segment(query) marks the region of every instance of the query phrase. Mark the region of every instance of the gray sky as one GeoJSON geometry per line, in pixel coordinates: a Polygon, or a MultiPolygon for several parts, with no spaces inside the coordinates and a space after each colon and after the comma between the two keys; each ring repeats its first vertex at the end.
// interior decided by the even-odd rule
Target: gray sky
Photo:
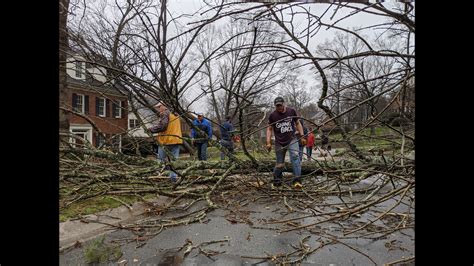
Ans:
{"type": "MultiPolygon", "coordinates": [[[[174,18],[184,14],[193,15],[179,18],[180,24],[178,31],[182,32],[190,26],[185,24],[189,22],[202,20],[214,14],[214,12],[209,12],[204,15],[199,14],[208,9],[203,0],[170,0],[168,4],[169,11],[174,18]]],[[[377,16],[366,13],[359,13],[343,20],[336,25],[343,28],[351,29],[359,27],[364,27],[385,22],[386,18],[382,16],[377,16]]],[[[309,46],[313,53],[316,49],[317,45],[322,43],[328,39],[332,38],[337,30],[322,28],[315,37],[311,38],[309,46]]],[[[330,24],[345,16],[349,15],[353,10],[348,8],[340,8],[334,17],[332,16],[337,7],[332,7],[324,17],[323,22],[330,24]]],[[[311,85],[319,85],[319,75],[314,72],[309,70],[309,66],[304,69],[298,70],[300,77],[305,80],[311,85]]],[[[302,5],[310,10],[312,14],[320,15],[328,8],[329,4],[319,4],[313,3],[302,5]]],[[[295,18],[294,25],[301,27],[307,26],[307,17],[302,14],[295,18]]],[[[192,111],[206,111],[203,98],[191,106],[192,111]]],[[[193,88],[189,90],[185,97],[189,100],[197,97],[201,91],[193,88]]],[[[221,26],[230,21],[227,17],[213,23],[217,26],[221,26]]],[[[93,1],[88,3],[89,6],[104,4],[104,1],[93,1]]],[[[362,31],[367,35],[375,35],[377,31],[371,30],[362,31]]],[[[244,6],[260,5],[257,3],[249,3],[247,4],[239,4],[240,8],[244,6]]],[[[391,0],[384,3],[387,6],[396,4],[396,1],[391,0]]],[[[78,20],[82,14],[79,10],[76,13],[78,20]]],[[[171,38],[174,34],[170,31],[167,38],[171,38]]],[[[319,93],[315,93],[315,100],[319,97],[319,93]]],[[[173,23],[169,29],[172,32],[173,23]]],[[[357,6],[363,6],[361,5],[353,4],[357,6]]],[[[209,2],[213,0],[206,0],[209,2]]]]}
{"type": "MultiPolygon", "coordinates": [[[[344,19],[336,24],[337,26],[348,29],[358,28],[386,22],[386,18],[362,12],[344,19]]],[[[201,8],[201,12],[208,9],[207,8],[202,0],[172,0],[168,5],[170,13],[175,17],[184,14],[193,14],[201,8]]],[[[311,39],[309,47],[310,46],[311,51],[316,51],[316,46],[333,37],[335,32],[340,30],[322,28],[317,35],[311,39]]],[[[323,21],[329,24],[333,23],[339,19],[349,15],[354,9],[344,8],[339,9],[334,17],[330,19],[337,7],[331,7],[324,17],[323,21]]],[[[315,75],[314,71],[310,71],[308,66],[301,71],[301,78],[305,79],[308,83],[314,85],[319,84],[318,80],[319,75],[315,75]]],[[[307,8],[310,9],[312,14],[321,15],[329,6],[329,4],[318,4],[315,3],[303,5],[307,8]]],[[[307,24],[307,16],[301,15],[294,20],[296,25],[304,28],[307,24]]],[[[191,109],[196,110],[204,111],[205,107],[204,100],[200,100],[191,106],[191,109]]],[[[377,32],[372,29],[363,31],[362,33],[373,37],[377,32]]],[[[189,21],[194,21],[204,18],[198,13],[189,18],[189,21]]],[[[188,97],[195,98],[200,92],[196,90],[190,90],[188,97]]],[[[214,23],[217,25],[222,25],[228,22],[223,19],[214,23]]],[[[394,5],[396,1],[392,1],[384,3],[387,6],[394,5]]],[[[319,97],[320,92],[316,92],[314,97],[319,97]]],[[[255,4],[240,4],[250,6],[255,4]]]]}
{"type": "MultiPolygon", "coordinates": [[[[337,23],[337,26],[349,29],[357,27],[364,27],[385,22],[386,18],[382,16],[378,16],[371,14],[360,12],[337,23]]],[[[177,16],[181,14],[192,14],[200,9],[203,11],[207,9],[203,1],[201,0],[174,0],[169,2],[168,6],[172,15],[177,16]]],[[[342,8],[338,10],[336,14],[330,21],[330,18],[336,9],[336,7],[332,7],[325,16],[323,20],[326,23],[332,23],[345,16],[349,15],[354,10],[347,8],[342,8]]],[[[327,30],[326,29],[318,31],[317,38],[314,38],[314,45],[324,42],[327,38],[331,38],[336,30],[332,29],[327,30]]],[[[321,15],[329,6],[329,4],[324,4],[313,3],[304,5],[306,8],[310,9],[312,14],[321,15]]],[[[295,24],[297,25],[306,26],[307,17],[302,14],[295,20],[295,24]]],[[[392,6],[397,2],[392,0],[384,3],[387,7],[392,6]]],[[[195,14],[189,21],[197,20],[201,18],[200,14],[195,14]]],[[[375,34],[375,30],[365,30],[364,34],[375,34]]],[[[221,20],[216,22],[217,25],[221,25],[227,21],[221,20]]],[[[251,6],[256,4],[239,4],[242,6],[251,6]]],[[[361,7],[364,5],[352,4],[361,7]]]]}

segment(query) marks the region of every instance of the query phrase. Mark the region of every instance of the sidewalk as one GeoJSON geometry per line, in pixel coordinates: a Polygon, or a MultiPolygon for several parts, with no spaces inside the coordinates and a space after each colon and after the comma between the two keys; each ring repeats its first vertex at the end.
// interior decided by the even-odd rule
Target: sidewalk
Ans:
{"type": "MultiPolygon", "coordinates": [[[[107,210],[94,214],[83,216],[81,219],[71,220],[60,223],[59,227],[60,235],[59,234],[60,247],[59,251],[61,252],[74,246],[77,242],[82,243],[112,231],[118,230],[112,226],[124,225],[139,220],[146,211],[147,205],[143,202],[137,202],[131,206],[131,209],[125,206],[107,210]],[[89,221],[93,221],[88,223],[80,220],[89,221]]],[[[161,205],[168,201],[168,197],[162,196],[148,202],[157,205],[161,205]]]]}

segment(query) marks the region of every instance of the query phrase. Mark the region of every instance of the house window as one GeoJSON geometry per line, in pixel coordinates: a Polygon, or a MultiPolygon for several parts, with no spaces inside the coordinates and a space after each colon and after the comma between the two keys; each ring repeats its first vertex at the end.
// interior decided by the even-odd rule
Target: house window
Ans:
{"type": "Polygon", "coordinates": [[[78,112],[83,114],[84,112],[84,95],[82,95],[78,94],[75,99],[75,104],[74,111],[78,112]]]}
{"type": "Polygon", "coordinates": [[[82,63],[79,61],[75,61],[75,77],[82,78],[82,63]]]}
{"type": "Polygon", "coordinates": [[[123,117],[121,115],[122,108],[121,107],[121,101],[118,101],[113,103],[113,115],[115,118],[119,118],[123,117]]]}
{"type": "Polygon", "coordinates": [[[139,123],[138,119],[129,119],[129,129],[139,128],[137,127],[139,127],[139,123]]]}
{"type": "Polygon", "coordinates": [[[96,98],[97,116],[105,117],[106,115],[106,99],[104,98],[96,98]]]}

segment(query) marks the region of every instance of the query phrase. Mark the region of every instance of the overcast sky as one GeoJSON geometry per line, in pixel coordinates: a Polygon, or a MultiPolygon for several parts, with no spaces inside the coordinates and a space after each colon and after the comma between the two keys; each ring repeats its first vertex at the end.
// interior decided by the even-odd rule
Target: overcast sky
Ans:
{"type": "MultiPolygon", "coordinates": [[[[187,23],[204,19],[214,14],[214,12],[208,12],[204,15],[200,14],[210,8],[205,5],[204,0],[170,0],[168,3],[168,9],[172,17],[177,17],[184,14],[192,15],[179,18],[180,27],[179,32],[183,32],[186,27],[191,27],[187,23]]],[[[344,19],[336,25],[340,27],[349,29],[365,27],[386,22],[386,17],[359,12],[359,13],[344,19]]],[[[322,28],[315,37],[311,38],[309,46],[310,50],[314,52],[317,46],[329,39],[332,39],[335,33],[340,30],[322,28]]],[[[323,23],[331,24],[343,17],[347,16],[354,10],[349,8],[340,8],[334,16],[333,15],[337,7],[333,6],[329,10],[323,19],[323,23]]],[[[307,66],[306,69],[298,69],[301,78],[307,81],[310,85],[315,86],[319,85],[319,74],[312,70],[311,72],[307,66]]],[[[330,5],[328,4],[313,3],[303,5],[310,10],[312,14],[320,16],[330,5]]],[[[294,19],[293,25],[303,27],[307,26],[307,16],[301,14],[294,19]]],[[[206,108],[203,100],[201,100],[191,106],[192,111],[205,112],[206,108]]],[[[187,100],[192,99],[197,97],[201,91],[199,89],[189,90],[189,95],[186,95],[187,100]]],[[[215,22],[214,25],[221,26],[229,22],[229,18],[224,18],[215,22]]],[[[364,34],[374,36],[377,32],[372,29],[361,32],[364,34]]],[[[385,7],[393,6],[398,3],[393,0],[384,2],[385,7]]],[[[246,6],[261,5],[260,3],[246,3],[237,5],[241,8],[246,6]]],[[[93,1],[88,3],[89,6],[96,5],[104,2],[101,1],[93,1]]],[[[174,34],[171,32],[174,24],[171,24],[170,31],[167,38],[171,38],[174,34]]],[[[78,19],[83,12],[77,11],[78,19]]],[[[320,93],[315,93],[314,97],[318,98],[320,93]]],[[[351,4],[357,6],[363,6],[365,5],[351,4]]],[[[216,2],[221,1],[212,0],[216,2]]]]}
{"type": "MultiPolygon", "coordinates": [[[[385,22],[386,18],[381,16],[360,12],[337,23],[337,26],[344,28],[364,27],[385,22]]],[[[183,14],[193,14],[199,10],[203,11],[207,10],[203,1],[201,0],[173,0],[168,3],[169,10],[172,15],[177,16],[183,14]]],[[[347,8],[343,8],[339,9],[334,17],[330,21],[329,19],[337,8],[333,6],[325,16],[323,21],[328,23],[337,21],[339,19],[350,14],[354,10],[347,8]]],[[[321,15],[329,6],[329,4],[313,3],[309,3],[304,6],[310,9],[312,14],[321,15]]],[[[325,29],[319,32],[314,44],[318,44],[325,41],[326,38],[331,38],[336,30],[332,29],[327,30],[325,29]]],[[[295,20],[295,24],[307,25],[306,24],[307,19],[305,15],[301,15],[295,20]]],[[[393,6],[397,1],[392,0],[384,3],[386,7],[393,6]]],[[[202,18],[198,13],[193,16],[190,21],[202,18]]],[[[375,34],[374,30],[368,30],[363,33],[370,34],[375,34]]],[[[216,22],[218,26],[226,22],[223,20],[216,22]]],[[[248,4],[240,4],[249,6],[257,4],[253,3],[250,3],[248,4]]],[[[363,7],[363,5],[352,4],[354,5],[363,7]]]]}
{"type": "MultiPolygon", "coordinates": [[[[199,14],[208,9],[202,0],[171,0],[168,5],[170,13],[175,17],[184,14],[195,14],[191,17],[189,17],[189,21],[194,21],[204,18],[199,14]],[[200,10],[200,12],[195,13],[200,10]]],[[[382,16],[378,16],[361,12],[359,13],[344,19],[340,22],[338,22],[337,26],[349,29],[365,27],[386,22],[386,18],[382,16]]],[[[327,40],[333,38],[335,32],[340,30],[322,28],[315,37],[311,39],[310,46],[311,50],[314,51],[317,45],[322,43],[327,40]]],[[[323,21],[326,23],[332,23],[350,14],[354,10],[347,8],[339,9],[334,17],[330,19],[337,7],[332,7],[324,17],[323,21]]],[[[319,84],[318,75],[317,75],[307,67],[307,68],[301,71],[301,78],[305,79],[310,84],[319,84]]],[[[329,6],[329,4],[312,3],[304,5],[310,9],[312,14],[321,15],[329,6]]],[[[304,26],[307,25],[307,16],[301,15],[294,20],[296,25],[304,26]]],[[[204,111],[205,109],[204,101],[200,101],[190,107],[193,109],[204,111]]],[[[374,36],[377,32],[372,29],[363,31],[364,34],[374,36]]],[[[388,1],[383,4],[389,6],[393,6],[396,1],[388,1]]],[[[221,25],[228,22],[223,19],[214,23],[221,25]]],[[[195,95],[190,96],[193,98],[197,96],[198,92],[194,90],[195,95]]],[[[250,3],[248,4],[240,4],[243,5],[257,5],[254,3],[250,3]]],[[[319,92],[315,93],[315,97],[319,97],[319,92]]]]}

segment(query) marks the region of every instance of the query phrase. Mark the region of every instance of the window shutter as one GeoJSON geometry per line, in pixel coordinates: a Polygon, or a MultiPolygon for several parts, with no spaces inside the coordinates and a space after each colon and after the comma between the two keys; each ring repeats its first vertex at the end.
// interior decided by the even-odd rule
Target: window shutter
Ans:
{"type": "Polygon", "coordinates": [[[77,107],[77,95],[78,94],[74,93],[72,95],[72,107],[74,111],[77,107]]]}
{"type": "Polygon", "coordinates": [[[84,97],[84,112],[85,114],[89,114],[89,97],[90,96],[86,95],[84,97]]]}
{"type": "Polygon", "coordinates": [[[112,101],[112,114],[114,118],[118,115],[117,112],[116,107],[117,109],[117,103],[116,105],[115,101],[112,101]]]}
{"type": "Polygon", "coordinates": [[[99,116],[99,104],[100,98],[96,97],[96,116],[99,116]]]}
{"type": "Polygon", "coordinates": [[[98,132],[94,132],[92,135],[93,137],[92,144],[94,147],[98,147],[98,132]]]}
{"type": "Polygon", "coordinates": [[[110,104],[110,100],[108,99],[106,99],[106,103],[105,110],[106,108],[105,112],[106,110],[105,114],[106,112],[106,117],[110,117],[110,109],[109,111],[110,107],[109,109],[110,104]]]}
{"type": "Polygon", "coordinates": [[[128,109],[127,108],[126,103],[128,102],[124,101],[121,101],[121,118],[125,118],[126,117],[126,113],[128,109]]]}

